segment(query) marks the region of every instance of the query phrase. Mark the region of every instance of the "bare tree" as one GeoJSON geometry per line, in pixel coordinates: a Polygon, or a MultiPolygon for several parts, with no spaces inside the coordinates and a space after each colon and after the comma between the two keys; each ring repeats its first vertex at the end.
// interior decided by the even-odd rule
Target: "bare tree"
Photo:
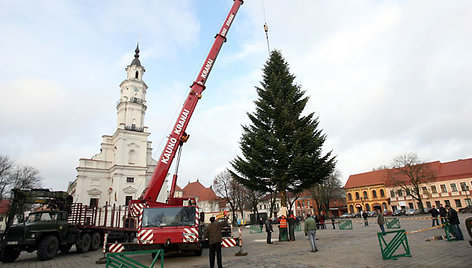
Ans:
{"type": "Polygon", "coordinates": [[[335,170],[327,179],[322,182],[315,185],[311,188],[309,190],[313,198],[316,202],[318,212],[325,210],[326,213],[328,213],[330,206],[333,201],[337,199],[342,198],[344,193],[342,188],[342,184],[339,177],[341,176],[339,171],[335,170]]]}
{"type": "Polygon", "coordinates": [[[14,188],[23,189],[29,189],[37,187],[40,187],[40,179],[39,172],[36,168],[29,166],[23,166],[17,165],[15,168],[13,161],[12,162],[8,156],[0,156],[0,199],[3,199],[7,197],[10,190],[14,188]]]}
{"type": "Polygon", "coordinates": [[[5,195],[8,189],[8,187],[10,183],[10,176],[13,169],[14,164],[13,163],[8,156],[6,156],[0,155],[0,200],[5,198],[5,195]]]}
{"type": "Polygon", "coordinates": [[[256,222],[257,223],[259,215],[258,210],[258,205],[264,195],[265,194],[259,191],[255,191],[247,189],[246,188],[247,197],[247,201],[251,208],[252,208],[254,216],[254,218],[256,222]]]}
{"type": "Polygon", "coordinates": [[[405,191],[407,196],[410,196],[418,202],[419,209],[423,210],[424,206],[422,201],[422,197],[420,193],[420,185],[429,181],[436,176],[436,172],[432,168],[432,166],[419,160],[416,154],[412,153],[400,155],[394,158],[392,166],[387,175],[389,182],[392,186],[401,188],[405,191]]]}
{"type": "Polygon", "coordinates": [[[236,182],[228,171],[223,171],[214,178],[213,184],[213,188],[216,194],[224,198],[229,205],[231,209],[232,214],[233,222],[234,223],[236,219],[236,211],[238,207],[240,191],[239,189],[241,186],[236,182]]]}
{"type": "Polygon", "coordinates": [[[288,213],[290,214],[294,214],[294,212],[293,208],[296,201],[297,200],[298,200],[301,195],[302,192],[301,191],[297,191],[299,192],[291,193],[289,194],[287,199],[289,207],[288,208],[288,213]]]}

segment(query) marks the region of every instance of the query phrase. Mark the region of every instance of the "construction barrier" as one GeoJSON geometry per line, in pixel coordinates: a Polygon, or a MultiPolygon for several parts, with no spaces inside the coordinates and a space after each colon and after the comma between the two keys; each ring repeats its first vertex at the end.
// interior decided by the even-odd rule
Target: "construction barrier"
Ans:
{"type": "Polygon", "coordinates": [[[353,228],[352,224],[352,220],[339,220],[339,221],[338,225],[340,230],[352,230],[353,228]]]}
{"type": "Polygon", "coordinates": [[[384,220],[386,221],[385,222],[387,229],[400,229],[401,227],[401,225],[399,219],[395,218],[388,218],[384,220]]]}
{"type": "Polygon", "coordinates": [[[130,268],[134,268],[138,267],[143,268],[152,268],[159,258],[161,259],[161,268],[165,267],[164,266],[164,249],[156,249],[152,250],[136,251],[129,252],[107,253],[106,264],[106,268],[111,267],[130,268]],[[153,260],[150,266],[147,266],[129,257],[131,255],[137,255],[140,254],[151,254],[155,255],[153,260]]]}
{"type": "Polygon", "coordinates": [[[395,260],[399,257],[411,257],[408,241],[405,230],[403,228],[402,230],[382,232],[377,233],[383,260],[395,260]],[[394,236],[388,243],[384,237],[390,234],[394,234],[394,236]],[[403,246],[403,251],[405,252],[399,253],[395,252],[401,247],[399,246],[403,246]]]}
{"type": "Polygon", "coordinates": [[[452,235],[456,236],[455,235],[450,224],[447,223],[442,225],[446,226],[444,227],[447,240],[450,241],[454,240],[456,239],[452,237],[452,235]]]}
{"type": "Polygon", "coordinates": [[[250,234],[261,233],[262,231],[262,226],[260,225],[251,225],[250,228],[250,234]]]}

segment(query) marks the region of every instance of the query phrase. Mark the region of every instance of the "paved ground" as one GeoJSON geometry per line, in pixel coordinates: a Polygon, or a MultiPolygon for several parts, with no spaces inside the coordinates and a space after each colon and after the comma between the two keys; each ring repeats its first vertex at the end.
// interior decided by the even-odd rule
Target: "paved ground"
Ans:
{"type": "MultiPolygon", "coordinates": [[[[281,268],[285,267],[296,268],[314,267],[318,268],[325,267],[443,267],[472,267],[472,248],[468,242],[470,238],[466,232],[465,225],[461,224],[465,239],[464,241],[448,241],[442,240],[426,242],[426,239],[445,234],[442,228],[407,235],[412,257],[402,257],[395,260],[382,260],[377,233],[379,229],[374,218],[369,218],[370,223],[369,227],[364,227],[362,221],[353,222],[353,230],[333,230],[330,224],[327,229],[317,231],[317,243],[319,251],[315,253],[310,252],[309,242],[302,232],[296,232],[297,240],[293,242],[275,242],[270,245],[265,243],[265,233],[250,234],[248,229],[243,229],[244,252],[248,252],[248,256],[238,257],[234,255],[240,248],[233,248],[223,249],[223,259],[224,267],[274,267],[281,268]]],[[[66,255],[60,254],[54,260],[42,262],[38,261],[35,253],[23,253],[14,264],[0,264],[1,267],[102,267],[106,266],[94,263],[103,255],[99,252],[90,252],[83,254],[72,253],[66,255]]],[[[208,250],[204,250],[203,255],[198,257],[192,256],[165,256],[165,267],[188,267],[199,268],[208,267],[208,250]]],[[[431,220],[413,220],[407,217],[400,217],[402,228],[408,231],[417,230],[431,226],[431,220]]],[[[151,263],[151,257],[147,255],[135,258],[146,265],[151,263]]],[[[466,217],[472,216],[471,214],[460,215],[462,224],[466,217]]],[[[273,237],[279,235],[276,227],[273,237]]]]}

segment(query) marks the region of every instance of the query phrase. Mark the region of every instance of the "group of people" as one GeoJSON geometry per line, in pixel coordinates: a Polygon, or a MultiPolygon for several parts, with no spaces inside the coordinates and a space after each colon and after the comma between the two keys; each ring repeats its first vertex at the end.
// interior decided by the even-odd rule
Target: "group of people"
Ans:
{"type": "MultiPolygon", "coordinates": [[[[440,216],[441,221],[441,225],[448,223],[450,226],[453,234],[456,240],[464,240],[462,232],[460,228],[460,223],[458,215],[456,210],[454,209],[448,204],[444,207],[441,203],[439,210],[433,205],[430,211],[432,218],[432,227],[439,224],[438,216],[440,216]]],[[[377,209],[378,216],[377,219],[378,224],[383,234],[385,234],[384,224],[385,220],[383,215],[380,211],[380,209],[377,209]]]]}

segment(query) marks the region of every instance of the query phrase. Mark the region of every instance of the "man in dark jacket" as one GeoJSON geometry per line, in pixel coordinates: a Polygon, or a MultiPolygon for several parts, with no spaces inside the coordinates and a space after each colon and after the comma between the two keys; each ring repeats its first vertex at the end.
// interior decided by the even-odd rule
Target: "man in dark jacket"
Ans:
{"type": "Polygon", "coordinates": [[[267,244],[272,244],[271,239],[271,234],[273,231],[272,222],[270,218],[268,218],[265,223],[266,230],[267,234],[267,244]]]}
{"type": "Polygon", "coordinates": [[[211,217],[210,220],[210,224],[206,226],[205,230],[207,235],[209,239],[210,249],[209,247],[210,252],[209,256],[210,264],[210,268],[214,268],[215,258],[215,252],[216,254],[218,268],[222,268],[221,244],[222,240],[222,234],[221,230],[225,223],[224,221],[219,222],[215,221],[215,217],[211,217]]]}
{"type": "Polygon", "coordinates": [[[439,213],[441,220],[441,224],[443,224],[448,221],[447,220],[446,218],[447,216],[447,212],[445,208],[444,208],[442,204],[440,204],[439,213]]]}
{"type": "Polygon", "coordinates": [[[446,205],[447,214],[447,218],[452,229],[454,233],[456,240],[464,240],[462,232],[459,225],[460,224],[457,212],[452,208],[451,209],[450,205],[446,205]]]}
{"type": "Polygon", "coordinates": [[[362,213],[362,216],[364,220],[364,226],[368,226],[368,216],[367,211],[364,210],[362,213]]]}
{"type": "Polygon", "coordinates": [[[288,218],[289,230],[289,240],[291,241],[295,241],[295,234],[296,220],[292,213],[288,218]]]}
{"type": "Polygon", "coordinates": [[[437,216],[438,218],[439,212],[435,207],[434,205],[433,205],[430,211],[432,218],[432,227],[434,227],[436,222],[436,225],[439,225],[439,222],[437,216]]]}

